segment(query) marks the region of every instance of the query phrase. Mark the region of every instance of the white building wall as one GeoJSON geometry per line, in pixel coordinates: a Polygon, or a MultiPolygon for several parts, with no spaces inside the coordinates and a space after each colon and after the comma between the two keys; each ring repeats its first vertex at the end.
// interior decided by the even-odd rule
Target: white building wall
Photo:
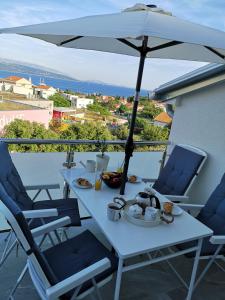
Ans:
{"type": "Polygon", "coordinates": [[[225,170],[225,84],[220,83],[213,86],[202,89],[183,96],[180,99],[180,104],[176,108],[169,140],[176,144],[181,143],[189,144],[200,148],[207,152],[208,158],[204,167],[203,168],[190,193],[190,198],[191,202],[204,203],[206,202],[210,194],[219,182],[225,170]]]}
{"type": "Polygon", "coordinates": [[[93,104],[94,100],[89,98],[80,98],[78,97],[76,101],[76,108],[86,108],[88,105],[93,104]]]}

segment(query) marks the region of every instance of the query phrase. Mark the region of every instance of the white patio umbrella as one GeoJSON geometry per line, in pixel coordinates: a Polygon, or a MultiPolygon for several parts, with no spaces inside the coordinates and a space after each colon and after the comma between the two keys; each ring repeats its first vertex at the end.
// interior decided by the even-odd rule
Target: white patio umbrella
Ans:
{"type": "Polygon", "coordinates": [[[129,160],[133,152],[133,133],[135,122],[142,79],[144,64],[146,58],[161,58],[208,62],[225,63],[225,34],[224,32],[176,18],[168,13],[152,5],[137,4],[134,7],[127,9],[120,13],[90,16],[76,19],[11,28],[1,29],[0,33],[14,33],[40,39],[58,46],[73,48],[94,50],[122,54],[140,57],[139,65],[133,109],[129,132],[125,149],[125,160],[123,178],[123,183],[121,187],[120,193],[124,194],[126,178],[129,164],[129,160]]]}

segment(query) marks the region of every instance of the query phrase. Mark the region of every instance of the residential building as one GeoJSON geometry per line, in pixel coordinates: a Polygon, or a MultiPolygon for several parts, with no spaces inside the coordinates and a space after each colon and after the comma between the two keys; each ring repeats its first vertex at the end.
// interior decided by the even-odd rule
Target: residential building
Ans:
{"type": "Polygon", "coordinates": [[[37,86],[33,86],[34,90],[34,93],[36,97],[40,98],[47,99],[51,96],[55,94],[57,91],[58,90],[53,87],[49,86],[43,83],[37,86]]]}
{"type": "Polygon", "coordinates": [[[172,118],[165,112],[162,112],[154,118],[154,125],[157,126],[166,127],[170,126],[172,122],[172,118]]]}
{"type": "Polygon", "coordinates": [[[80,97],[79,96],[65,93],[61,94],[67,99],[71,101],[71,106],[75,107],[76,109],[87,108],[88,105],[93,104],[94,100],[90,98],[80,97]]]}
{"type": "Polygon", "coordinates": [[[15,101],[11,101],[7,100],[8,101],[1,101],[0,104],[0,131],[1,133],[6,125],[7,125],[16,119],[27,120],[31,122],[35,121],[36,122],[44,124],[45,127],[48,128],[50,119],[51,119],[51,113],[49,109],[38,108],[38,107],[26,104],[23,104],[15,101]]]}
{"type": "Polygon", "coordinates": [[[208,154],[208,158],[201,173],[195,184],[190,191],[190,201],[203,203],[209,196],[220,180],[224,172],[225,160],[225,140],[224,136],[225,120],[225,65],[210,64],[180,77],[159,87],[155,91],[155,99],[158,99],[167,105],[170,114],[174,112],[173,120],[170,133],[169,139],[172,144],[186,144],[193,145],[203,150],[208,154]]]}
{"type": "Polygon", "coordinates": [[[33,88],[31,80],[31,78],[28,80],[24,78],[16,76],[11,76],[4,78],[0,79],[0,90],[3,92],[10,92],[24,95],[28,98],[32,98],[33,96],[33,88]]]}

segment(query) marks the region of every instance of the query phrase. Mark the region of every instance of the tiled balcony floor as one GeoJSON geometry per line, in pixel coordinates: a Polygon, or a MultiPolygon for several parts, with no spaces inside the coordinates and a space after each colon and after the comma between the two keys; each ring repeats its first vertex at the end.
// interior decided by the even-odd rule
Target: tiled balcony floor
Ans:
{"type": "MultiPolygon", "coordinates": [[[[185,299],[186,291],[182,285],[169,268],[166,262],[157,264],[129,272],[123,274],[121,293],[120,299],[125,300],[180,300],[185,299]]],[[[214,265],[210,270],[202,282],[196,290],[193,296],[193,300],[225,300],[225,274],[214,265]]],[[[19,252],[19,256],[17,259],[15,251],[11,254],[7,261],[0,270],[0,300],[6,300],[11,288],[15,282],[25,263],[25,256],[20,248],[19,252]]],[[[39,298],[28,275],[27,274],[15,295],[15,300],[21,300],[28,299],[37,300],[39,298]]],[[[192,268],[192,260],[182,257],[180,257],[172,260],[174,264],[186,279],[188,273],[189,275],[192,268]]],[[[113,290],[116,282],[113,280],[101,290],[103,298],[109,300],[113,299],[113,290]]],[[[97,235],[99,239],[106,243],[103,236],[95,225],[92,220],[87,220],[83,222],[83,228],[88,228],[97,235]]],[[[0,236],[0,248],[1,254],[4,243],[3,241],[5,234],[1,233],[0,236]]],[[[69,232],[70,236],[78,233],[81,229],[74,229],[69,232]]],[[[134,259],[139,260],[145,258],[140,256],[134,259]]],[[[205,263],[201,261],[201,266],[200,270],[205,263]]]]}

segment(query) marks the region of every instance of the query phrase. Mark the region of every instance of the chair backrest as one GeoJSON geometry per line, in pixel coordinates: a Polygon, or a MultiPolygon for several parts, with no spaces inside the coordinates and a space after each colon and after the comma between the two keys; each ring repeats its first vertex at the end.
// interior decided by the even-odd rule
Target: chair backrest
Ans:
{"type": "Polygon", "coordinates": [[[197,219],[213,230],[215,235],[224,235],[225,233],[225,174],[224,174],[221,180],[221,181],[212,193],[203,209],[202,209],[197,217],[197,219]]]}
{"type": "Polygon", "coordinates": [[[21,179],[14,165],[10,155],[8,151],[8,147],[6,143],[2,142],[0,142],[0,182],[3,186],[5,189],[7,193],[17,204],[22,210],[27,210],[32,209],[33,202],[32,201],[28,195],[23,184],[21,179]]]}
{"type": "Polygon", "coordinates": [[[43,291],[50,286],[55,284],[59,281],[52,270],[45,257],[35,242],[33,238],[27,222],[20,208],[19,207],[6,192],[2,184],[0,182],[0,210],[3,214],[7,220],[15,234],[17,239],[28,256],[29,264],[32,266],[33,272],[38,279],[40,286],[43,286],[43,291]]]}
{"type": "Polygon", "coordinates": [[[161,171],[158,178],[152,187],[162,194],[169,195],[186,195],[190,187],[194,181],[199,172],[203,165],[208,155],[203,151],[197,148],[187,145],[176,145],[173,149],[166,164],[161,171]]]}

